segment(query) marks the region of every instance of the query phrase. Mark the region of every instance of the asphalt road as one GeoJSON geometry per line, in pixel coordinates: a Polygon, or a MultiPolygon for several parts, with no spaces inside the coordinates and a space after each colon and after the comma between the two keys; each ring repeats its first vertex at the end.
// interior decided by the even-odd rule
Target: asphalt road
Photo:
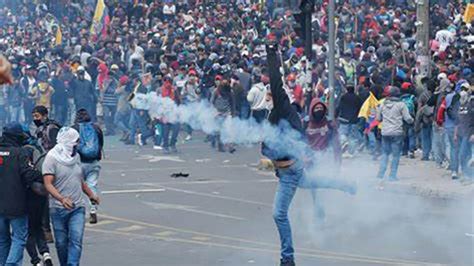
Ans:
{"type": "MultiPolygon", "coordinates": [[[[276,265],[279,257],[279,241],[272,217],[272,204],[277,181],[272,173],[259,171],[250,165],[258,161],[259,155],[257,147],[239,147],[235,154],[217,153],[198,137],[187,143],[178,145],[179,153],[175,155],[165,155],[148,147],[124,146],[115,139],[109,139],[102,171],[100,186],[103,193],[98,225],[88,226],[84,242],[83,265],[178,265],[182,266],[201,265],[276,265]],[[184,172],[191,174],[188,178],[171,178],[171,173],[184,172]]],[[[474,241],[473,217],[474,209],[472,199],[451,201],[388,192],[376,190],[371,182],[359,180],[359,190],[355,197],[336,191],[318,191],[318,199],[326,211],[326,220],[315,218],[313,201],[308,190],[300,190],[293,203],[291,213],[297,265],[473,265],[474,241]]],[[[368,170],[362,167],[358,169],[352,168],[350,178],[368,170]]]]}

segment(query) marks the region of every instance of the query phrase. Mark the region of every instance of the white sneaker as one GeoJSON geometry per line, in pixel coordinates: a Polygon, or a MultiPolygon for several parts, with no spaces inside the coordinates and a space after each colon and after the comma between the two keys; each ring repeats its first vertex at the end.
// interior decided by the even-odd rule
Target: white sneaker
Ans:
{"type": "Polygon", "coordinates": [[[191,135],[187,135],[185,139],[185,141],[189,141],[192,140],[192,136],[191,135]]]}
{"type": "Polygon", "coordinates": [[[140,133],[138,134],[137,135],[137,139],[136,141],[137,145],[141,146],[145,145],[143,143],[142,137],[142,134],[140,133]]]}
{"type": "Polygon", "coordinates": [[[154,145],[153,148],[155,150],[163,150],[163,148],[162,147],[158,145],[154,145]]]}
{"type": "Polygon", "coordinates": [[[43,261],[43,265],[46,266],[50,266],[50,265],[52,266],[53,265],[52,260],[52,258],[50,254],[46,252],[47,253],[43,253],[42,257],[43,261]]]}
{"type": "Polygon", "coordinates": [[[349,159],[351,159],[355,156],[347,152],[345,153],[343,153],[342,158],[349,159]]]}

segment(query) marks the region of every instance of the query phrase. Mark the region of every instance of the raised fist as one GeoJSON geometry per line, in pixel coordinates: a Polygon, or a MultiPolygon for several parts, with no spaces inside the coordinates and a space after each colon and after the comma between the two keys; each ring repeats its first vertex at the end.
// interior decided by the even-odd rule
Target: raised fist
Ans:
{"type": "Polygon", "coordinates": [[[13,79],[11,71],[11,65],[9,61],[2,55],[0,55],[0,85],[7,84],[11,84],[13,83],[13,79]]]}

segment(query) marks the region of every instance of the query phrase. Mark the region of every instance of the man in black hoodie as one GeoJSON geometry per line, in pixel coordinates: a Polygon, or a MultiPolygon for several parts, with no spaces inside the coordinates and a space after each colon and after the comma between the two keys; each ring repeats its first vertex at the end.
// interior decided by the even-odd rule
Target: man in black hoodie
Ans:
{"type": "MultiPolygon", "coordinates": [[[[279,232],[281,244],[281,266],[294,266],[294,251],[290,225],[288,217],[288,210],[297,188],[299,181],[303,175],[303,165],[300,159],[295,157],[287,150],[274,148],[276,143],[263,142],[262,147],[262,154],[272,160],[276,170],[276,174],[279,179],[279,183],[275,198],[273,216],[279,232]]],[[[277,126],[283,135],[285,131],[295,131],[301,138],[303,135],[303,128],[301,120],[297,112],[291,105],[288,97],[284,89],[281,75],[279,69],[281,63],[277,54],[277,46],[276,41],[270,40],[267,45],[267,56],[270,78],[270,87],[274,106],[269,116],[269,121],[272,125],[277,126]]],[[[281,139],[277,141],[284,143],[286,140],[281,139]]]]}
{"type": "Polygon", "coordinates": [[[288,217],[288,213],[289,207],[296,192],[297,187],[308,188],[326,188],[342,190],[352,194],[355,193],[355,187],[347,182],[341,181],[328,181],[323,178],[319,179],[312,179],[304,177],[303,156],[311,152],[309,148],[303,139],[304,133],[301,119],[294,106],[291,105],[288,96],[283,87],[283,82],[279,69],[281,64],[278,55],[278,50],[275,38],[270,37],[267,46],[267,56],[270,78],[270,87],[274,106],[269,116],[269,122],[276,128],[279,138],[271,139],[266,139],[262,145],[262,154],[273,161],[276,170],[276,175],[279,179],[279,183],[277,189],[274,204],[273,216],[279,232],[281,244],[281,266],[294,266],[294,251],[290,223],[288,217]]]}
{"type": "Polygon", "coordinates": [[[0,187],[0,265],[22,265],[23,254],[27,239],[28,233],[27,202],[27,189],[30,188],[36,190],[35,182],[41,182],[42,178],[41,174],[33,169],[29,163],[25,152],[22,148],[28,138],[19,123],[13,123],[6,126],[0,139],[0,179],[2,184],[0,187]]]}
{"type": "Polygon", "coordinates": [[[340,123],[340,134],[341,132],[343,146],[348,145],[350,157],[354,154],[356,146],[355,144],[359,143],[362,138],[358,125],[359,120],[358,115],[363,102],[359,96],[355,94],[353,86],[346,86],[347,91],[341,98],[338,106],[336,111],[338,115],[338,119],[340,123]]]}

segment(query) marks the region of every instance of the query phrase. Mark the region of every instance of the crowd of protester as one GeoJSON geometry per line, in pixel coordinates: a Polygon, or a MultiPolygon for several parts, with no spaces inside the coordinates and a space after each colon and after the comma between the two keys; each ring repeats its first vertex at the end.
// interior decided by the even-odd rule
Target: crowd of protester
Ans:
{"type": "MultiPolygon", "coordinates": [[[[311,57],[306,55],[298,21],[298,7],[296,1],[194,1],[190,0],[164,1],[151,0],[143,1],[105,0],[107,12],[101,17],[101,28],[92,30],[96,0],[24,1],[0,1],[0,49],[12,64],[13,84],[0,86],[0,129],[7,125],[5,134],[18,133],[21,129],[11,123],[37,127],[40,133],[52,126],[55,137],[38,133],[45,151],[57,149],[46,158],[47,191],[55,196],[54,175],[66,178],[77,170],[69,164],[78,159],[74,156],[61,157],[61,151],[68,153],[88,129],[99,133],[94,143],[103,146],[102,130],[106,136],[119,135],[125,144],[142,146],[150,142],[165,153],[176,153],[180,132],[184,142],[193,139],[193,129],[190,125],[171,122],[162,113],[156,114],[150,104],[154,97],[169,98],[180,106],[207,100],[217,111],[219,121],[229,117],[255,120],[258,124],[267,120],[275,102],[269,84],[281,81],[273,80],[267,61],[267,39],[275,39],[279,50],[283,87],[304,128],[308,144],[316,151],[331,151],[337,163],[346,158],[360,156],[364,150],[381,163],[377,177],[384,179],[390,154],[392,158],[389,180],[397,180],[397,168],[401,155],[435,163],[438,167],[448,169],[453,179],[460,179],[467,184],[472,184],[472,156],[474,117],[473,77],[474,59],[474,27],[463,17],[467,1],[430,0],[429,75],[423,75],[416,39],[417,25],[415,1],[397,0],[364,0],[336,1],[336,65],[334,90],[329,89],[327,55],[328,48],[327,1],[317,1],[312,18],[313,40],[311,57]],[[335,118],[329,116],[331,92],[335,99],[335,118]],[[64,163],[58,171],[55,163],[64,163]],[[48,147],[48,138],[54,140],[48,147]]],[[[81,161],[87,173],[85,192],[95,201],[97,179],[100,171],[100,153],[90,160],[81,155],[81,161]]],[[[222,142],[219,134],[208,135],[206,139],[217,151],[235,153],[238,146],[222,142]]],[[[53,225],[61,227],[65,220],[63,210],[52,215],[53,225]]],[[[54,196],[53,206],[68,206],[74,203],[54,196]]],[[[76,194],[78,207],[85,206],[84,200],[76,194]]],[[[83,209],[78,208],[77,219],[83,219],[83,209]]],[[[62,248],[62,264],[68,258],[62,248]]],[[[81,189],[81,183],[70,185],[81,189]]]]}
{"type": "MultiPolygon", "coordinates": [[[[14,85],[2,87],[0,98],[0,123],[15,121],[27,124],[31,122],[30,113],[35,105],[45,106],[59,124],[72,124],[76,110],[83,108],[89,111],[93,120],[102,124],[106,135],[122,134],[121,139],[127,144],[145,145],[151,139],[155,148],[174,153],[180,131],[185,133],[185,140],[191,140],[193,131],[190,126],[170,123],[149,111],[149,98],[154,96],[169,97],[178,104],[207,100],[218,110],[220,117],[235,116],[245,119],[251,117],[259,122],[264,121],[272,106],[268,99],[269,85],[264,38],[270,33],[277,35],[282,52],[284,80],[291,103],[308,123],[312,100],[319,99],[326,109],[329,99],[327,62],[327,0],[316,4],[312,20],[313,34],[312,59],[304,55],[304,43],[297,33],[299,29],[294,17],[295,3],[281,3],[269,1],[263,4],[244,1],[105,1],[108,9],[108,22],[103,22],[103,29],[93,34],[91,28],[96,1],[76,1],[5,3],[2,9],[0,46],[13,65],[14,85]]],[[[449,166],[454,179],[459,177],[459,164],[466,173],[471,153],[472,122],[462,114],[471,109],[470,102],[473,62],[472,55],[473,27],[463,21],[465,1],[431,1],[430,45],[431,63],[431,78],[420,75],[420,64],[416,52],[416,8],[411,1],[338,1],[337,10],[335,94],[338,119],[329,123],[341,137],[338,151],[345,157],[351,157],[365,147],[375,158],[388,152],[382,144],[384,133],[381,126],[367,126],[375,117],[375,112],[361,113],[362,104],[373,96],[379,103],[388,97],[394,97],[405,103],[414,122],[403,124],[401,153],[413,159],[417,149],[422,150],[421,160],[434,160],[439,167],[449,166]],[[390,86],[400,88],[400,95],[389,95],[390,86]]],[[[209,136],[208,140],[217,150],[235,152],[235,147],[222,144],[218,136],[209,136]]]]}

